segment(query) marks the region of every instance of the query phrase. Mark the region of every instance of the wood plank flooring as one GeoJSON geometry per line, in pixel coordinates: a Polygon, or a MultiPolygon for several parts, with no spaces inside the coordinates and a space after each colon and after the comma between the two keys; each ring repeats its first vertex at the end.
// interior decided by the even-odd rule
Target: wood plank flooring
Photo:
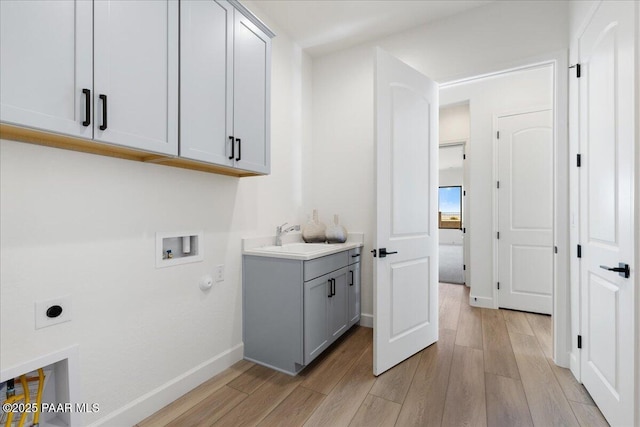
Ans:
{"type": "Polygon", "coordinates": [[[372,373],[372,329],[355,327],[295,378],[245,361],[241,361],[141,422],[140,427],[168,426],[401,426],[541,426],[604,426],[608,425],[583,386],[576,381],[568,370],[557,366],[552,361],[552,326],[550,317],[507,310],[492,310],[469,307],[469,290],[461,285],[440,284],[440,340],[376,378],[372,373]]]}

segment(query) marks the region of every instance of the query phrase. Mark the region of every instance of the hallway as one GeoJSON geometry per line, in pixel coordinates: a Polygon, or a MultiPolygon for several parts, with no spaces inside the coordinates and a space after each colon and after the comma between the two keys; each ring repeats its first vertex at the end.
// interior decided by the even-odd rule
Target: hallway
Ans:
{"type": "Polygon", "coordinates": [[[139,427],[162,426],[299,426],[460,426],[553,426],[558,425],[591,427],[608,425],[584,388],[576,382],[568,370],[556,366],[551,360],[551,317],[505,310],[491,310],[471,307],[468,303],[468,288],[458,285],[440,284],[440,340],[377,378],[372,375],[372,329],[356,327],[295,378],[242,360],[140,423],[139,427]]]}

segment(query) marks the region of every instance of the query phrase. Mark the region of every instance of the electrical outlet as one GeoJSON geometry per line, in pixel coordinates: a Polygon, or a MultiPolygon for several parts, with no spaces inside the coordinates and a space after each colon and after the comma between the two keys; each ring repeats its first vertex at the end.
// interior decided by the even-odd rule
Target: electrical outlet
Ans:
{"type": "Polygon", "coordinates": [[[71,296],[65,296],[49,300],[35,302],[35,329],[39,329],[61,323],[66,322],[71,320],[72,311],[71,296]]]}
{"type": "Polygon", "coordinates": [[[215,274],[215,280],[216,282],[220,282],[224,281],[224,265],[219,265],[216,267],[215,274]]]}

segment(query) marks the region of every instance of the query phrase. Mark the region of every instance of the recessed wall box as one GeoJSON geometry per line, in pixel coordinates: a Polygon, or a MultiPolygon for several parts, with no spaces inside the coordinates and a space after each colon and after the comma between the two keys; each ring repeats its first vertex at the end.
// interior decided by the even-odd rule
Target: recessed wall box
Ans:
{"type": "Polygon", "coordinates": [[[203,231],[196,232],[156,232],[156,268],[168,267],[176,265],[203,261],[203,231]]]}

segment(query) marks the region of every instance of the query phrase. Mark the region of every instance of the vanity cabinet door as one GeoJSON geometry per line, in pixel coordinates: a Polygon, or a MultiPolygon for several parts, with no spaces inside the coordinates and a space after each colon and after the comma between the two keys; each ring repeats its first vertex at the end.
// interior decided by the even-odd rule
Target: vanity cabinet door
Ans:
{"type": "Polygon", "coordinates": [[[343,268],[330,274],[333,282],[333,296],[329,299],[328,304],[329,334],[329,343],[333,342],[348,329],[348,325],[349,321],[348,316],[348,284],[350,279],[350,275],[347,268],[343,268]]]}
{"type": "Polygon", "coordinates": [[[325,349],[330,344],[328,327],[329,323],[329,302],[332,297],[332,282],[330,273],[315,279],[304,283],[304,364],[307,365],[325,349]]]}

